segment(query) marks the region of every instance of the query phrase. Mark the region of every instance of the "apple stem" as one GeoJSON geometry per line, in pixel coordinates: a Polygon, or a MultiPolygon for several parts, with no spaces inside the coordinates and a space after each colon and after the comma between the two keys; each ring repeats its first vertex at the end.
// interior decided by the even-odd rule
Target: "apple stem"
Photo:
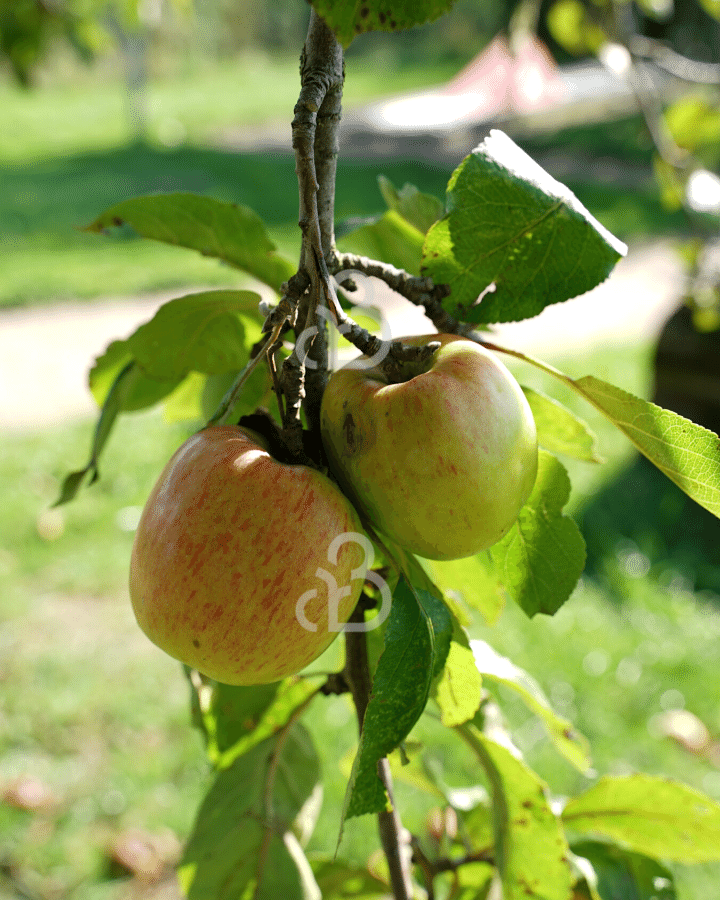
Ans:
{"type": "Polygon", "coordinates": [[[240,373],[222,399],[218,407],[206,424],[208,426],[222,424],[232,410],[244,386],[252,373],[272,349],[278,340],[284,323],[279,323],[271,335],[265,340],[256,356],[252,358],[240,373]]]}
{"type": "Polygon", "coordinates": [[[492,351],[509,355],[534,366],[560,380],[572,388],[577,389],[572,378],[550,364],[522,352],[501,346],[486,340],[480,336],[469,334],[468,338],[478,343],[482,346],[492,351]]]}
{"type": "MultiPolygon", "coordinates": [[[[380,838],[389,868],[391,885],[395,900],[412,900],[413,894],[410,866],[411,854],[409,846],[409,835],[403,828],[393,796],[392,775],[387,757],[378,762],[378,773],[393,809],[378,813],[378,827],[380,838]]],[[[345,632],[346,650],[346,662],[343,675],[350,689],[354,703],[360,734],[372,689],[372,679],[369,666],[366,632],[362,631],[345,632]]],[[[364,622],[366,595],[362,595],[349,621],[355,623],[364,622]]]]}

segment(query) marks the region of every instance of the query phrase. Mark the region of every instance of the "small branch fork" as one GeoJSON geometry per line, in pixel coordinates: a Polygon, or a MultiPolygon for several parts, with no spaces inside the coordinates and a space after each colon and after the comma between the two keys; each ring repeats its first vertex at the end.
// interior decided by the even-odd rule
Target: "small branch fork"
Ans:
{"type": "Polygon", "coordinates": [[[413,855],[413,860],[423,872],[427,896],[427,900],[435,900],[434,880],[440,874],[446,872],[456,873],[464,866],[472,863],[483,862],[495,865],[494,855],[488,850],[482,850],[470,853],[456,859],[442,857],[432,860],[426,856],[417,837],[413,836],[411,840],[413,855]]]}
{"type": "MultiPolygon", "coordinates": [[[[280,335],[290,327],[295,331],[295,348],[283,363],[281,373],[272,373],[282,398],[283,435],[290,452],[304,462],[301,410],[311,430],[318,430],[320,405],[327,378],[326,319],[330,319],[361,352],[374,356],[383,344],[351,320],[342,310],[331,279],[330,263],[334,268],[342,259],[335,249],[334,222],[334,201],[344,69],[343,51],[333,32],[313,10],[301,61],[301,88],[292,123],[292,136],[299,190],[299,226],[303,235],[298,273],[284,286],[282,300],[268,315],[264,328],[275,340],[260,349],[269,360],[277,347],[280,335]]],[[[427,358],[436,348],[404,348],[395,341],[388,346],[383,362],[391,371],[405,361],[427,358]]],[[[411,290],[407,275],[388,267],[387,274],[393,283],[411,290]]],[[[426,285],[424,293],[428,295],[432,288],[426,285]]]]}

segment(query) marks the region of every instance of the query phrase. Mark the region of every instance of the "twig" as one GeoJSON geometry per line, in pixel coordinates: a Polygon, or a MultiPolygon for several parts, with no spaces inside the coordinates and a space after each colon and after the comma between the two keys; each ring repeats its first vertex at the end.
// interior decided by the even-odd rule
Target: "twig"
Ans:
{"type": "Polygon", "coordinates": [[[314,149],[314,159],[318,185],[317,204],[321,243],[325,256],[333,251],[335,246],[334,221],[334,207],[337,161],[339,150],[339,128],[342,112],[341,104],[345,72],[343,50],[331,32],[324,39],[330,52],[329,57],[323,61],[332,65],[333,78],[318,112],[314,149]]]}
{"type": "Polygon", "coordinates": [[[425,363],[440,346],[438,342],[431,342],[424,346],[403,345],[401,341],[384,341],[360,326],[349,316],[343,310],[338,299],[327,269],[322,260],[321,267],[323,275],[322,288],[327,308],[335,324],[342,335],[366,356],[370,358],[377,357],[377,363],[390,382],[403,380],[402,371],[407,363],[425,363]]]}
{"type": "Polygon", "coordinates": [[[340,695],[351,691],[343,672],[328,674],[326,681],[319,690],[320,693],[327,696],[334,695],[340,695]]]}
{"type": "Polygon", "coordinates": [[[412,276],[408,273],[389,264],[354,254],[346,253],[334,253],[329,266],[329,271],[334,275],[347,271],[358,271],[369,277],[376,277],[383,281],[389,288],[416,305],[425,307],[426,313],[440,333],[462,333],[462,329],[466,326],[449,316],[442,307],[441,301],[450,294],[450,287],[446,284],[435,284],[431,278],[412,276]]]}
{"type": "Polygon", "coordinates": [[[299,338],[312,331],[308,355],[301,359],[295,349],[283,366],[281,382],[286,399],[284,426],[288,445],[301,455],[302,445],[301,409],[304,403],[311,427],[318,427],[320,402],[327,372],[327,353],[324,322],[318,328],[318,309],[323,303],[318,261],[334,243],[333,220],[338,127],[344,76],[342,48],[333,32],[313,9],[301,60],[301,90],[294,112],[292,134],[299,193],[299,225],[302,232],[302,246],[298,278],[305,282],[303,291],[307,299],[307,313],[302,317],[299,338]]]}
{"type": "Polygon", "coordinates": [[[310,343],[306,362],[305,381],[306,392],[304,408],[310,430],[320,434],[320,413],[322,398],[328,378],[328,344],[327,340],[325,291],[322,287],[324,279],[322,272],[326,272],[324,260],[313,247],[312,251],[315,256],[315,290],[309,306],[306,322],[306,328],[314,333],[310,343]]]}
{"type": "MultiPolygon", "coordinates": [[[[307,36],[301,59],[301,90],[292,125],[292,132],[300,197],[299,224],[303,234],[304,244],[312,246],[323,252],[320,218],[318,210],[318,191],[322,191],[324,231],[333,230],[327,219],[333,215],[336,135],[344,75],[342,48],[333,32],[312,9],[307,36]],[[331,183],[319,184],[316,166],[316,133],[319,111],[322,116],[320,127],[321,135],[317,149],[320,174],[324,180],[329,178],[331,183]]],[[[312,260],[304,258],[305,265],[312,265],[312,260]]]]}
{"type": "Polygon", "coordinates": [[[677,78],[697,84],[714,85],[720,85],[720,65],[695,60],[678,53],[671,48],[654,39],[639,35],[634,35],[629,42],[629,51],[635,56],[640,56],[651,59],[660,67],[677,78]]]}
{"type": "MultiPolygon", "coordinates": [[[[389,867],[391,884],[395,900],[411,900],[413,895],[407,843],[403,838],[403,828],[392,795],[392,780],[388,760],[383,758],[378,765],[378,773],[393,806],[392,811],[383,811],[378,814],[378,825],[381,842],[389,867]]],[[[372,682],[367,651],[366,632],[346,632],[346,662],[344,676],[350,688],[356,710],[359,729],[361,733],[372,688],[372,682]]],[[[362,597],[349,621],[356,623],[364,622],[364,603],[362,597]]]]}
{"type": "Polygon", "coordinates": [[[485,849],[468,853],[461,857],[454,859],[447,857],[440,857],[432,861],[424,852],[417,837],[413,835],[410,840],[413,853],[413,860],[423,872],[428,900],[435,900],[434,881],[437,876],[444,872],[456,872],[461,868],[466,865],[478,862],[485,862],[491,865],[495,865],[494,855],[490,849],[485,849]]]}
{"type": "Polygon", "coordinates": [[[263,344],[260,350],[254,358],[250,360],[237,377],[222,399],[216,411],[208,421],[205,427],[223,423],[235,404],[245,384],[255,369],[266,357],[277,341],[284,323],[279,322],[271,334],[263,344]]]}

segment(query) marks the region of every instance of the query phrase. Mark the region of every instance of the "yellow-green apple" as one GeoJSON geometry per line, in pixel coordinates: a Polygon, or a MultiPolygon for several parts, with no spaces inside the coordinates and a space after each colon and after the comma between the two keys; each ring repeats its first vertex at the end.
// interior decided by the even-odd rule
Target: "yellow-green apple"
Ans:
{"type": "Polygon", "coordinates": [[[396,383],[390,383],[380,364],[367,368],[364,356],[332,374],[323,397],[321,412],[322,437],[332,471],[375,528],[405,548],[429,559],[446,560],[470,556],[496,543],[509,531],[532,490],[537,472],[537,434],[530,407],[516,380],[495,355],[471,340],[452,335],[426,335],[401,339],[406,344],[420,347],[437,340],[441,346],[426,362],[405,364],[396,383]]]}
{"type": "Polygon", "coordinates": [[[220,682],[244,685],[270,683],[301,670],[329,646],[353,611],[362,589],[367,540],[354,507],[329,478],[308,466],[280,463],[258,441],[257,435],[235,426],[218,426],[199,431],[181,446],[163,470],[145,505],[135,537],[130,566],[130,594],[137,621],[147,636],[167,653],[220,682]]]}

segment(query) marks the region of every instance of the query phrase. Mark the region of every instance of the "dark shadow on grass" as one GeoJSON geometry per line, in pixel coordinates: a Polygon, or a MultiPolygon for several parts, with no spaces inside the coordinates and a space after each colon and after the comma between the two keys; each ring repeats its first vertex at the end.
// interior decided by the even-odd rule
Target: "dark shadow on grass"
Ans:
{"type": "MultiPolygon", "coordinates": [[[[17,236],[67,235],[68,241],[108,207],[120,201],[143,194],[191,191],[250,206],[271,226],[293,226],[297,220],[297,185],[292,155],[272,150],[247,153],[191,146],[164,148],[141,143],[135,143],[101,152],[0,166],[0,244],[17,236]]],[[[385,210],[377,183],[377,176],[384,173],[398,188],[407,182],[443,199],[451,167],[406,159],[340,158],[338,170],[336,208],[337,219],[378,214],[385,210]]],[[[628,239],[641,235],[666,233],[678,224],[645,189],[634,192],[616,185],[577,181],[569,176],[566,180],[596,217],[621,238],[628,239]]]]}
{"type": "MultiPolygon", "coordinates": [[[[190,146],[167,149],[136,143],[104,152],[57,158],[15,166],[0,166],[0,241],[19,235],[66,232],[88,224],[107,208],[125,199],[148,193],[193,192],[247,205],[254,210],[271,226],[296,223],[298,212],[297,185],[292,155],[270,151],[249,154],[190,146]]],[[[412,161],[342,160],[339,165],[337,187],[337,218],[353,215],[365,216],[383,212],[384,205],[377,183],[377,175],[383,173],[400,186],[408,180],[425,191],[443,197],[450,171],[446,169],[412,161]]]]}
{"type": "Polygon", "coordinates": [[[696,591],[712,591],[720,596],[720,520],[694,502],[643,456],[639,456],[578,511],[578,521],[587,544],[588,554],[585,574],[602,580],[619,564],[626,567],[628,574],[640,577],[649,562],[650,574],[670,578],[677,572],[696,591]]]}

